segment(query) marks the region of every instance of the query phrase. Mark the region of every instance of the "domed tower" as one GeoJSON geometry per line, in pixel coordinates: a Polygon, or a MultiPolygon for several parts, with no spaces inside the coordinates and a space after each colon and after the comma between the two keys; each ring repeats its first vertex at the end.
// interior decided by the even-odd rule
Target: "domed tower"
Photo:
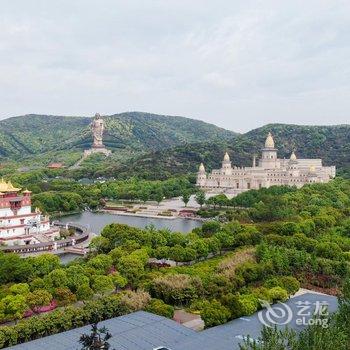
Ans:
{"type": "Polygon", "coordinates": [[[232,173],[232,168],[230,158],[227,152],[226,152],[223,159],[222,164],[222,173],[225,175],[231,175],[232,173]]]}
{"type": "Polygon", "coordinates": [[[199,167],[199,169],[197,175],[197,180],[196,185],[200,187],[205,187],[206,185],[207,177],[204,165],[202,162],[199,167]]]}
{"type": "Polygon", "coordinates": [[[300,172],[299,173],[298,161],[295,152],[293,151],[290,157],[288,164],[288,169],[293,177],[295,177],[299,176],[300,172]]]}
{"type": "Polygon", "coordinates": [[[290,157],[290,161],[292,162],[296,162],[297,160],[297,158],[294,151],[293,151],[290,157]]]}
{"type": "Polygon", "coordinates": [[[277,150],[275,147],[275,143],[272,135],[271,132],[269,132],[266,139],[265,143],[265,147],[262,149],[262,153],[261,166],[266,169],[272,169],[279,168],[279,162],[277,156],[277,150]]]}

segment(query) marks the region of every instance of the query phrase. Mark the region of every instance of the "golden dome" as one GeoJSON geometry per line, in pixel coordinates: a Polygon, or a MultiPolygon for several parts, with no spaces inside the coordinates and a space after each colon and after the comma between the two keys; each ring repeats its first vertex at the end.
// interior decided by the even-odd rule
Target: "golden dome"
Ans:
{"type": "Polygon", "coordinates": [[[297,158],[294,151],[293,151],[290,157],[290,160],[295,161],[297,160],[297,158]]]}
{"type": "Polygon", "coordinates": [[[230,158],[227,152],[226,152],[224,156],[224,161],[230,161],[230,158]]]}
{"type": "Polygon", "coordinates": [[[199,171],[201,172],[205,172],[205,168],[203,163],[201,163],[199,167],[199,171]]]}
{"type": "Polygon", "coordinates": [[[271,132],[269,132],[265,142],[265,148],[274,148],[275,146],[275,145],[271,132]]]}

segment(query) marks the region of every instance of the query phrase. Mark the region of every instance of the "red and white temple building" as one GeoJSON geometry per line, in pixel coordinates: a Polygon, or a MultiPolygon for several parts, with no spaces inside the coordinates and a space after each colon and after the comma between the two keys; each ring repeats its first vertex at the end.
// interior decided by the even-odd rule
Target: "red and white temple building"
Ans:
{"type": "Polygon", "coordinates": [[[15,188],[11,182],[7,182],[2,179],[0,181],[0,244],[9,246],[12,245],[26,245],[51,241],[60,236],[59,228],[50,225],[49,218],[42,215],[39,209],[36,209],[33,213],[31,206],[31,192],[27,190],[21,191],[21,188],[15,188]]]}

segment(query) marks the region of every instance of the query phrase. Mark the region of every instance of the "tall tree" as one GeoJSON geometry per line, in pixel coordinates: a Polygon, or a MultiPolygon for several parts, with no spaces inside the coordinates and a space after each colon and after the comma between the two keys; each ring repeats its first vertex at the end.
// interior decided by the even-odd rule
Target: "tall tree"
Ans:
{"type": "Polygon", "coordinates": [[[190,193],[188,191],[184,191],[182,195],[182,201],[184,202],[185,206],[186,208],[190,199],[190,193]]]}
{"type": "Polygon", "coordinates": [[[159,205],[162,200],[163,200],[164,196],[163,190],[160,188],[158,188],[155,194],[155,200],[157,201],[158,205],[159,205]]]}
{"type": "Polygon", "coordinates": [[[200,206],[201,208],[205,202],[205,193],[202,191],[198,191],[195,196],[196,203],[197,202],[200,206]]]}

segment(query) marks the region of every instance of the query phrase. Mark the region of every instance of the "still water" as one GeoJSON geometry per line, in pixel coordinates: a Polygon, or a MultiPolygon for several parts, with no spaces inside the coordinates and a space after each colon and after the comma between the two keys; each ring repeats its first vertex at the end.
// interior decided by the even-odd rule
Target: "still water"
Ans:
{"type": "MultiPolygon", "coordinates": [[[[187,233],[196,227],[201,227],[201,222],[195,220],[180,218],[172,219],[154,218],[120,215],[107,213],[91,212],[87,211],[79,214],[65,216],[59,219],[60,222],[72,222],[81,224],[89,228],[90,231],[98,235],[106,225],[112,223],[117,223],[126,224],[130,226],[142,228],[146,227],[148,225],[153,225],[158,229],[168,228],[170,230],[174,232],[180,232],[187,233]]],[[[66,264],[78,257],[76,254],[69,253],[60,254],[61,263],[66,264]]]]}
{"type": "Polygon", "coordinates": [[[155,218],[151,218],[134,216],[130,216],[106,213],[94,212],[89,212],[87,211],[82,213],[74,215],[64,216],[58,220],[62,222],[74,222],[88,227],[94,234],[99,234],[106,225],[112,223],[119,223],[141,228],[145,227],[152,224],[158,229],[168,228],[170,230],[174,232],[180,232],[187,233],[196,227],[201,227],[201,222],[195,220],[180,218],[173,219],[155,218]]]}

